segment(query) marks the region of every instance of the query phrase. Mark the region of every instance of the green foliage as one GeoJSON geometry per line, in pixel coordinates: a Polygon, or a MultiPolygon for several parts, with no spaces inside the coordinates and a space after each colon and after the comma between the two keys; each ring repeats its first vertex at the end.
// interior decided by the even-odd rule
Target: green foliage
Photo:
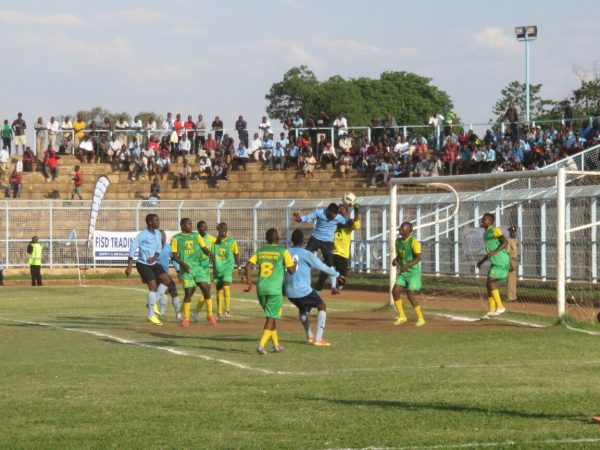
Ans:
{"type": "Polygon", "coordinates": [[[600,99],[600,74],[595,74],[595,76],[590,80],[581,79],[580,86],[573,91],[572,101],[575,109],[577,111],[582,115],[592,114],[596,111],[597,103],[600,99]]]}
{"type": "Polygon", "coordinates": [[[431,79],[407,72],[383,72],[378,80],[364,77],[353,79],[346,79],[338,75],[334,76],[323,82],[317,80],[315,74],[305,66],[290,69],[284,76],[283,80],[272,85],[266,97],[268,102],[267,111],[270,116],[283,121],[288,114],[299,112],[305,116],[310,114],[316,117],[323,110],[332,120],[340,113],[344,113],[350,125],[368,125],[375,116],[384,119],[389,114],[399,123],[426,123],[433,111],[442,111],[445,106],[451,109],[453,105],[448,94],[431,84],[431,79]]]}
{"type": "MultiPolygon", "coordinates": [[[[492,111],[496,118],[496,123],[501,123],[511,101],[515,105],[519,114],[519,120],[524,122],[526,109],[525,94],[525,84],[515,80],[509,83],[506,87],[501,90],[501,97],[493,107],[492,111]]],[[[540,119],[555,107],[556,103],[552,100],[542,98],[539,94],[543,84],[530,85],[530,120],[540,119]]]]}
{"type": "Polygon", "coordinates": [[[131,116],[126,112],[116,113],[118,112],[112,112],[101,107],[97,106],[92,108],[88,110],[78,110],[74,117],[77,117],[77,115],[81,115],[84,121],[88,124],[91,120],[95,120],[97,123],[101,123],[106,117],[110,118],[112,124],[116,123],[120,119],[118,118],[124,117],[126,121],[131,122],[131,116]]]}
{"type": "Polygon", "coordinates": [[[158,127],[160,127],[164,118],[161,115],[154,112],[148,111],[140,111],[137,115],[141,119],[143,124],[146,125],[152,117],[156,122],[158,127]]]}

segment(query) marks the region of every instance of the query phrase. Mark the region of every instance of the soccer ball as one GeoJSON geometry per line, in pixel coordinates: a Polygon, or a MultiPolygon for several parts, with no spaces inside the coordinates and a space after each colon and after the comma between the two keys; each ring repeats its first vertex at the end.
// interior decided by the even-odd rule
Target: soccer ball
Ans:
{"type": "Polygon", "coordinates": [[[346,192],[342,197],[342,201],[345,206],[350,207],[354,206],[356,203],[357,199],[355,194],[351,192],[346,192]]]}

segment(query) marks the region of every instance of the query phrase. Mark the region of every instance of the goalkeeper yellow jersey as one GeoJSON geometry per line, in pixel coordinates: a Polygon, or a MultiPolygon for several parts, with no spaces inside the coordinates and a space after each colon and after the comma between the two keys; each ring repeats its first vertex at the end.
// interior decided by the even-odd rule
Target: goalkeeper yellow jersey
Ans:
{"type": "Polygon", "coordinates": [[[355,219],[352,223],[352,225],[338,225],[337,229],[334,234],[334,242],[333,240],[334,247],[333,254],[340,256],[347,259],[350,257],[350,243],[351,245],[353,231],[360,229],[360,219],[355,219]]]}

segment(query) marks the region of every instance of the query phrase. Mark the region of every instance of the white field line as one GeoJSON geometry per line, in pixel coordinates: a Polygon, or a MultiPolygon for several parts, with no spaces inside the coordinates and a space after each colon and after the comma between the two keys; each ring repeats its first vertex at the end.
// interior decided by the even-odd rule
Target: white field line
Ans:
{"type": "Polygon", "coordinates": [[[413,446],[391,447],[380,447],[372,446],[361,448],[338,448],[326,449],[329,450],[421,450],[454,449],[477,448],[517,446],[564,444],[577,444],[596,443],[600,442],[600,438],[575,438],[571,439],[555,439],[531,441],[512,441],[494,442],[483,442],[456,444],[442,444],[427,446],[413,446]]]}
{"type": "MultiPolygon", "coordinates": [[[[548,326],[525,321],[506,318],[499,316],[489,319],[485,319],[489,321],[500,321],[504,322],[517,324],[535,328],[548,328],[548,326]]],[[[433,313],[428,313],[435,316],[448,318],[455,321],[478,322],[484,319],[467,316],[453,315],[455,314],[433,313]]]]}
{"type": "Polygon", "coordinates": [[[98,337],[105,338],[118,343],[163,351],[180,356],[187,356],[213,362],[217,362],[226,365],[235,367],[239,369],[255,371],[272,375],[290,375],[296,373],[281,371],[277,371],[249,366],[241,363],[220,358],[214,358],[209,356],[181,351],[170,347],[134,341],[109,334],[92,330],[64,327],[52,324],[41,322],[25,321],[0,317],[1,320],[50,328],[92,335],[98,337]]]}
{"type": "Polygon", "coordinates": [[[573,327],[565,322],[563,320],[562,325],[564,326],[569,330],[577,332],[591,335],[600,336],[600,333],[595,331],[580,329],[573,327]]]}
{"type": "Polygon", "coordinates": [[[555,360],[549,361],[529,361],[529,363],[495,364],[479,364],[445,363],[433,365],[413,366],[398,366],[355,368],[328,370],[320,370],[312,372],[302,372],[278,371],[255,367],[234,361],[197,354],[175,349],[170,347],[134,341],[106,333],[86,329],[74,328],[41,322],[27,321],[0,317],[3,321],[26,324],[87,334],[108,339],[118,343],[163,351],[179,356],[184,356],[201,359],[206,361],[215,362],[245,370],[256,371],[271,375],[290,375],[301,376],[332,375],[345,373],[366,372],[397,372],[421,370],[452,369],[486,369],[509,368],[520,368],[528,366],[547,366],[600,365],[600,361],[565,361],[559,362],[555,360]]]}

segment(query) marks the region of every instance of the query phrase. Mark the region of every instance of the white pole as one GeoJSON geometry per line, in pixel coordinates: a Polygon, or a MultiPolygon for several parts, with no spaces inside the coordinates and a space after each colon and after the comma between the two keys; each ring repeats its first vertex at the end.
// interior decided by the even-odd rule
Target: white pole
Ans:
{"type": "Polygon", "coordinates": [[[80,265],[80,261],[78,247],[77,238],[75,237],[74,241],[76,252],[76,260],[77,264],[78,276],[79,286],[82,286],[81,272],[80,265]]]}
{"type": "Polygon", "coordinates": [[[393,288],[396,278],[396,267],[391,264],[396,255],[395,254],[395,243],[397,235],[397,226],[396,222],[397,218],[397,185],[392,185],[390,188],[390,202],[389,225],[389,268],[390,266],[389,275],[390,303],[390,305],[393,305],[393,298],[391,294],[391,289],[393,288]]]}
{"type": "Polygon", "coordinates": [[[558,317],[561,318],[565,315],[566,309],[566,302],[565,291],[566,287],[565,276],[565,251],[566,247],[565,242],[566,235],[565,231],[566,219],[566,168],[559,168],[557,176],[557,283],[556,287],[557,291],[557,307],[558,317]]]}

